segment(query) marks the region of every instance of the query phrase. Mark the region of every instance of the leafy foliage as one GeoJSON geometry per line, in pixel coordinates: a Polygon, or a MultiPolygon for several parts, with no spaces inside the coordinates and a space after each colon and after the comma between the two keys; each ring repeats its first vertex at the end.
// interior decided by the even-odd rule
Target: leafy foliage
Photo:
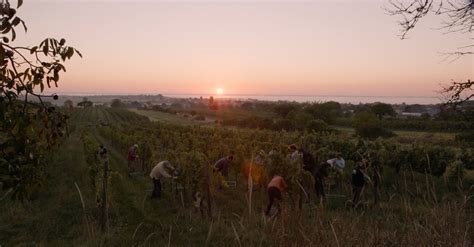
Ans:
{"type": "Polygon", "coordinates": [[[110,106],[114,108],[117,108],[124,107],[124,105],[120,99],[113,99],[111,102],[110,106]]]}
{"type": "Polygon", "coordinates": [[[369,138],[386,137],[390,137],[394,135],[393,133],[383,128],[381,123],[379,119],[372,113],[367,112],[358,113],[355,117],[354,122],[354,127],[358,135],[362,137],[369,138]]]}
{"type": "Polygon", "coordinates": [[[371,106],[371,108],[372,112],[376,114],[379,118],[380,119],[382,119],[383,116],[395,116],[396,114],[391,105],[390,104],[382,103],[375,103],[375,104],[371,106]]]}
{"type": "MultiPolygon", "coordinates": [[[[5,187],[14,189],[13,197],[22,199],[30,195],[35,187],[42,184],[42,180],[44,176],[44,166],[47,161],[47,155],[51,149],[65,133],[66,116],[47,104],[42,100],[46,97],[58,100],[58,95],[42,95],[46,87],[58,87],[60,73],[66,71],[63,63],[76,54],[81,55],[75,48],[66,45],[66,39],[57,40],[52,38],[45,39],[38,46],[28,47],[15,46],[11,42],[15,41],[17,35],[16,30],[20,25],[27,31],[25,22],[16,15],[16,8],[11,6],[9,1],[3,1],[0,5],[0,30],[2,34],[0,45],[0,148],[1,152],[0,165],[0,179],[5,187]]],[[[18,8],[22,5],[23,1],[18,1],[18,8]]]]}

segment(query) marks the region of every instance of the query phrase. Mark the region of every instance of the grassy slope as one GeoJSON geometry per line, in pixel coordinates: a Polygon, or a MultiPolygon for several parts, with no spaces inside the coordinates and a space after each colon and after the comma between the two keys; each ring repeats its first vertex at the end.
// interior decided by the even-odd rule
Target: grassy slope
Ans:
{"type": "Polygon", "coordinates": [[[21,203],[5,200],[0,207],[0,244],[5,243],[13,244],[34,242],[39,243],[46,242],[61,245],[67,242],[81,241],[84,231],[82,223],[83,210],[82,210],[80,197],[74,184],[76,182],[81,189],[86,203],[90,205],[93,202],[90,200],[92,192],[87,189],[89,184],[86,166],[82,153],[82,144],[77,133],[73,133],[58,149],[48,169],[49,177],[48,182],[37,195],[36,199],[30,202],[21,203]]]}
{"type": "MultiPolygon", "coordinates": [[[[366,245],[387,244],[389,240],[392,244],[459,244],[469,240],[465,218],[469,212],[462,211],[457,204],[449,206],[443,204],[434,205],[425,201],[417,202],[410,202],[413,198],[392,194],[382,195],[384,202],[378,210],[351,211],[344,207],[344,199],[331,199],[326,209],[305,203],[305,210],[296,214],[292,211],[286,211],[279,219],[269,220],[264,218],[261,213],[265,203],[265,195],[263,190],[254,191],[252,217],[245,217],[248,213],[245,184],[241,183],[237,189],[220,191],[215,198],[215,216],[212,222],[192,210],[189,199],[185,200],[186,206],[182,207],[179,197],[172,193],[169,181],[164,182],[164,199],[160,201],[151,201],[148,197],[152,185],[147,176],[130,178],[126,174],[127,170],[124,154],[110,147],[109,143],[94,131],[98,118],[105,118],[111,122],[124,121],[119,114],[94,109],[76,113],[74,120],[80,124],[73,133],[57,151],[49,171],[51,175],[50,183],[39,195],[37,200],[25,204],[6,202],[0,206],[0,244],[10,245],[35,242],[50,245],[76,244],[121,246],[140,245],[153,245],[163,246],[169,243],[174,246],[200,246],[206,244],[217,246],[229,245],[236,246],[240,243],[245,246],[291,245],[296,242],[300,245],[330,245],[356,243],[366,245]],[[91,129],[99,141],[106,144],[109,148],[112,177],[110,196],[110,212],[111,228],[109,234],[99,237],[98,230],[92,230],[93,235],[88,232],[83,220],[84,213],[73,182],[77,182],[85,198],[87,215],[91,217],[94,208],[93,193],[88,187],[87,166],[83,160],[82,145],[79,137],[81,128],[91,129]]],[[[290,207],[294,207],[294,198],[285,198],[290,207]]]]}

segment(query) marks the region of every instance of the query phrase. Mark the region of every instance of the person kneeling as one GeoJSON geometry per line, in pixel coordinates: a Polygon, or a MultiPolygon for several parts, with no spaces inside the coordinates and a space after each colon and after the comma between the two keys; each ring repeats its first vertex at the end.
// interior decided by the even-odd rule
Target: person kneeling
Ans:
{"type": "MultiPolygon", "coordinates": [[[[271,209],[276,198],[280,203],[282,199],[282,192],[283,192],[287,189],[287,185],[283,177],[279,176],[274,176],[270,182],[267,187],[269,202],[266,209],[265,213],[268,217],[270,214],[271,209]]],[[[278,206],[278,211],[280,211],[279,204],[278,206]]]]}
{"type": "Polygon", "coordinates": [[[161,193],[162,187],[161,182],[161,178],[176,178],[171,175],[170,174],[176,169],[172,166],[171,166],[170,162],[165,160],[160,162],[151,170],[150,177],[152,179],[154,186],[153,192],[152,193],[151,198],[155,198],[160,199],[161,197],[161,193]]]}

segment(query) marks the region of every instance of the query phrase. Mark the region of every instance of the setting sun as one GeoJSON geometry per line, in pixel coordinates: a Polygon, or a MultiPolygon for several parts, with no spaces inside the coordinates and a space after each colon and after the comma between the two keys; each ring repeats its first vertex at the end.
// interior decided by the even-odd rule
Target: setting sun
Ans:
{"type": "Polygon", "coordinates": [[[225,91],[221,88],[217,88],[216,91],[216,92],[218,95],[222,95],[224,92],[225,91]]]}

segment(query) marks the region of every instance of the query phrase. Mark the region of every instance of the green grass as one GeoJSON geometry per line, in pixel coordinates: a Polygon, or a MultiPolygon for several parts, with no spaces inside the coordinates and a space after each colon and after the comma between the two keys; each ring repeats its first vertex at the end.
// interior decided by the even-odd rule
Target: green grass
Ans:
{"type": "Polygon", "coordinates": [[[192,119],[192,117],[188,117],[188,118],[178,115],[167,113],[156,111],[143,110],[131,109],[127,109],[130,111],[140,115],[148,117],[151,121],[157,121],[165,123],[175,124],[194,125],[200,125],[213,124],[214,120],[210,118],[208,118],[204,121],[197,121],[192,119]]]}
{"type": "Polygon", "coordinates": [[[0,244],[7,244],[12,245],[29,243],[33,242],[40,243],[48,243],[60,245],[68,243],[80,243],[83,238],[84,231],[82,222],[83,218],[83,212],[80,197],[74,183],[77,183],[82,192],[87,206],[92,204],[91,196],[92,192],[89,188],[88,176],[83,175],[87,173],[86,166],[82,153],[82,144],[76,131],[55,151],[55,156],[47,169],[48,175],[47,183],[36,194],[34,200],[22,203],[20,202],[12,202],[7,199],[3,201],[0,207],[0,244]]]}

